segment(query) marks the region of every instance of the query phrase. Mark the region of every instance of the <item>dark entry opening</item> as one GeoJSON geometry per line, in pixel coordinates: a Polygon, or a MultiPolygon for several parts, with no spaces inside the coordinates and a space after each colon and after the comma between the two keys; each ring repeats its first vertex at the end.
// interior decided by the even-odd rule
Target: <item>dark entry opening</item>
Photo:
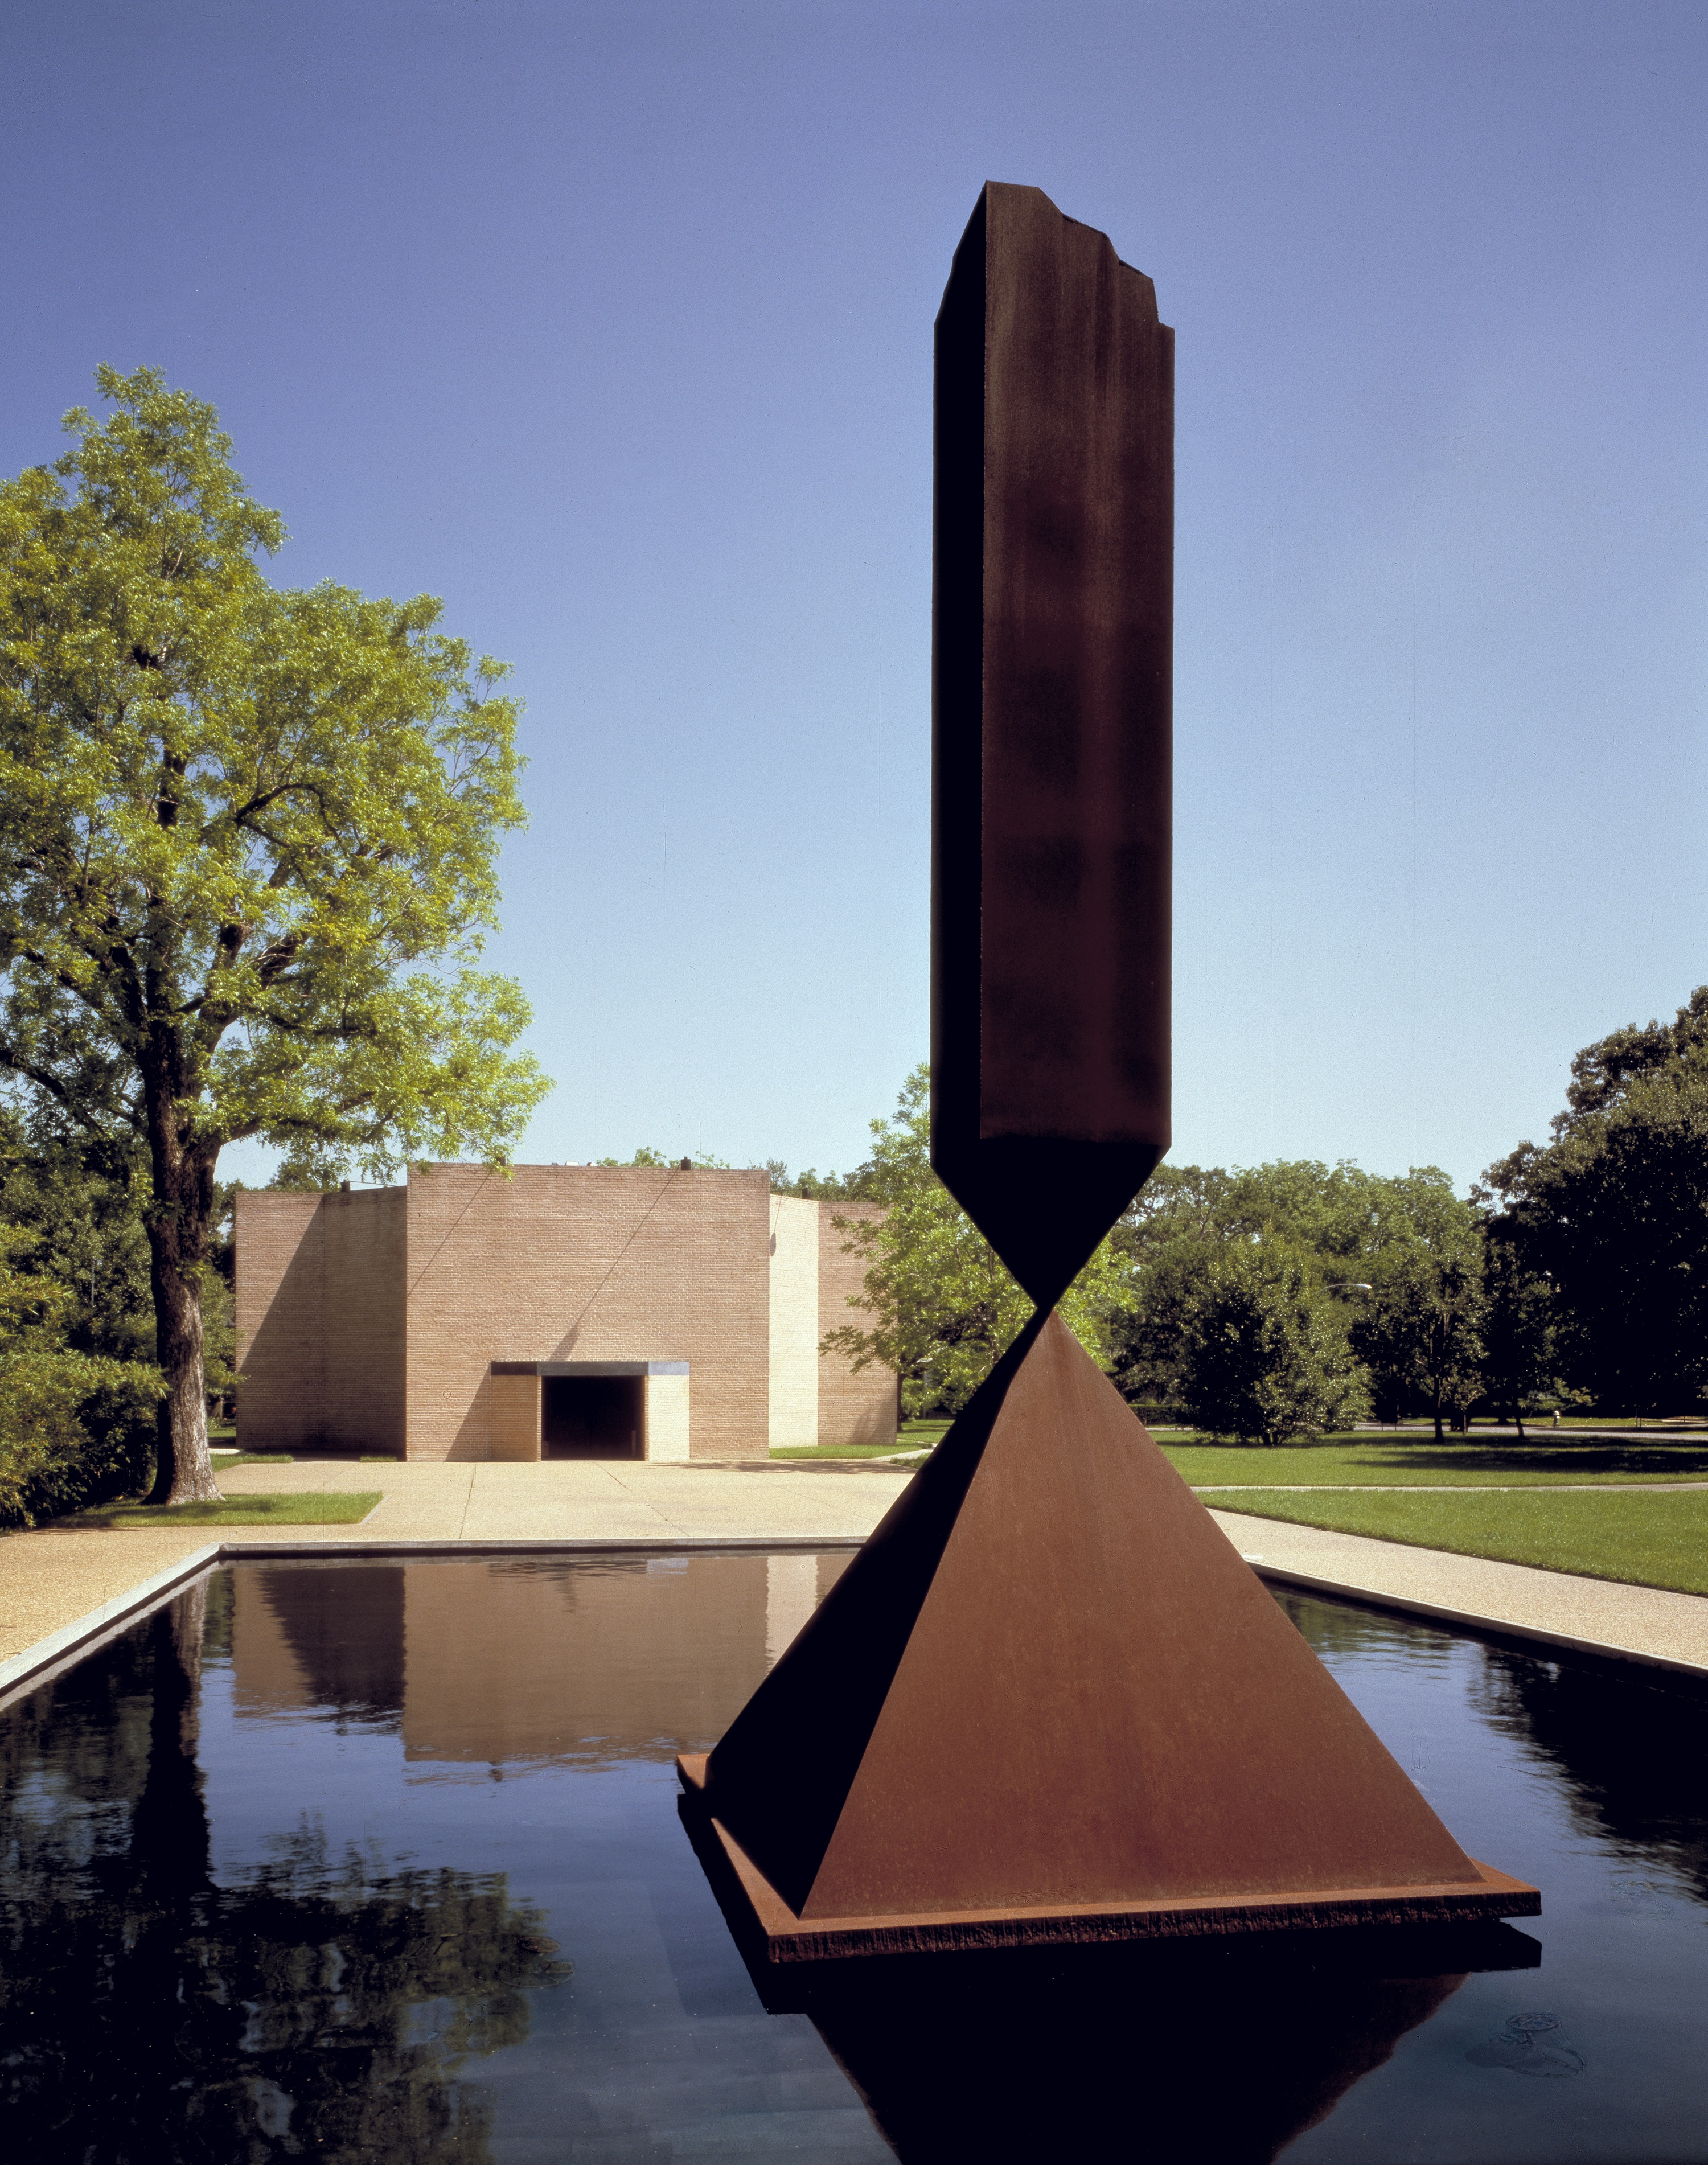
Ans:
{"type": "Polygon", "coordinates": [[[546,1457],[639,1458],[643,1454],[644,1377],[640,1376],[543,1377],[541,1455],[546,1457]]]}

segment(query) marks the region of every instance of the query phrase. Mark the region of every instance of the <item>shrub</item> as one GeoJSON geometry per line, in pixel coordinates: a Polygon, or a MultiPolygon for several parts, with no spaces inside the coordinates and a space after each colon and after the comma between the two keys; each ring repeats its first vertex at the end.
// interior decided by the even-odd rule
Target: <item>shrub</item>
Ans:
{"type": "Polygon", "coordinates": [[[1363,1374],[1326,1296],[1314,1284],[1301,1257],[1278,1242],[1258,1242],[1228,1249],[1204,1275],[1186,1318],[1180,1393],[1192,1421],[1211,1433],[1274,1445],[1293,1435],[1348,1428],[1368,1409],[1363,1374]]]}
{"type": "Polygon", "coordinates": [[[149,1365],[82,1352],[66,1343],[66,1317],[71,1297],[58,1281],[15,1269],[11,1258],[17,1235],[0,1237],[0,1525],[28,1525],[85,1503],[104,1499],[140,1484],[150,1467],[158,1375],[149,1365]]]}

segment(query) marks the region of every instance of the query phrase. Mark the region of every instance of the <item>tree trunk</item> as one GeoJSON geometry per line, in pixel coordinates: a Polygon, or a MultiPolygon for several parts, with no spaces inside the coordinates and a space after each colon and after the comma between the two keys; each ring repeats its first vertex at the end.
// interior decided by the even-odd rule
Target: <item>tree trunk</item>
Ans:
{"type": "Polygon", "coordinates": [[[1434,1435],[1434,1440],[1438,1443],[1445,1441],[1443,1429],[1442,1404],[1442,1387],[1438,1379],[1433,1386],[1432,1399],[1432,1409],[1434,1435]]]}
{"type": "Polygon", "coordinates": [[[157,1409],[156,1476],[148,1501],[161,1504],[220,1499],[212,1469],[206,1423],[203,1326],[198,1289],[170,1257],[161,1258],[161,1241],[154,1238],[152,1277],[156,1319],[156,1356],[167,1389],[157,1409]]]}
{"type": "Polygon", "coordinates": [[[219,1500],[208,1443],[200,1276],[213,1220],[214,1161],[178,1146],[176,1135],[162,1139],[156,1129],[153,1160],[154,1198],[148,1224],[156,1332],[156,1358],[167,1388],[157,1410],[156,1474],[148,1502],[159,1504],[219,1500]]]}

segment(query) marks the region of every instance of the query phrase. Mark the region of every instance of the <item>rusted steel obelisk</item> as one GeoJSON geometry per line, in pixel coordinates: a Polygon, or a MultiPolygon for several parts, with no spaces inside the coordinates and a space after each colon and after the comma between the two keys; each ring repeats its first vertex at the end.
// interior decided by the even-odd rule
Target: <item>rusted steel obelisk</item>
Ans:
{"type": "Polygon", "coordinates": [[[1168,1146],[1173,340],[1147,280],[1034,188],[987,186],[957,254],[937,324],[933,987],[933,1165],[1037,1304],[1037,1313],[711,1754],[680,1759],[686,1815],[733,1925],[771,1962],[878,1952],[1222,1933],[1362,1922],[1464,1921],[1537,1912],[1537,1891],[1467,1857],[1052,1309],[1054,1304],[1168,1146]]]}

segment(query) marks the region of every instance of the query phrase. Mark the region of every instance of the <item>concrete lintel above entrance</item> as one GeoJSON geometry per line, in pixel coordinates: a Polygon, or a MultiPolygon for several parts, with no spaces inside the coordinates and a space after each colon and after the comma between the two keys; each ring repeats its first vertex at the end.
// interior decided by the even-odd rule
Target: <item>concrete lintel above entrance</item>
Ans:
{"type": "Polygon", "coordinates": [[[490,1366],[493,1375],[531,1375],[545,1377],[683,1375],[690,1373],[688,1361],[494,1362],[490,1366]]]}

